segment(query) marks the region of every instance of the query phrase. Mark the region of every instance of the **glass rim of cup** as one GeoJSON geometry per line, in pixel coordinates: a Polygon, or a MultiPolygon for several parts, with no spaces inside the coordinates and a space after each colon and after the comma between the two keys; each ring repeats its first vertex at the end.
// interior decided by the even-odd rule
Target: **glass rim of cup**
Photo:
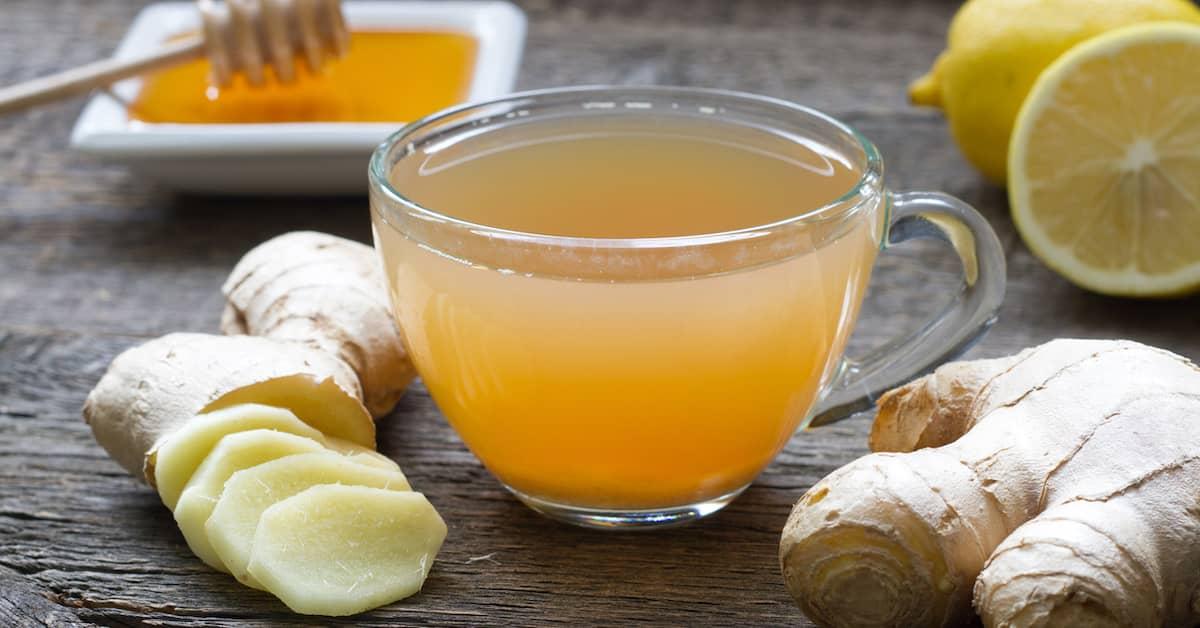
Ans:
{"type": "MultiPolygon", "coordinates": [[[[440,224],[449,228],[464,229],[477,236],[523,244],[612,249],[664,249],[687,248],[759,238],[791,227],[842,220],[854,214],[881,192],[883,177],[883,161],[875,145],[853,127],[819,110],[779,98],[735,90],[674,86],[629,86],[597,84],[527,90],[484,101],[464,103],[441,110],[405,125],[381,142],[372,154],[368,168],[371,193],[379,192],[390,202],[404,207],[411,217],[440,224]],[[391,184],[389,177],[394,152],[402,148],[407,154],[416,150],[412,137],[427,129],[461,116],[505,105],[516,110],[508,113],[518,117],[521,106],[556,97],[586,97],[595,97],[580,103],[584,109],[631,109],[637,111],[651,110],[641,98],[664,97],[723,99],[773,108],[779,112],[815,120],[853,139],[861,153],[859,178],[845,193],[828,203],[773,222],[717,232],[669,236],[612,238],[557,235],[513,230],[462,219],[423,205],[405,195],[391,184]]],[[[723,112],[722,108],[701,106],[701,113],[716,115],[723,112]]],[[[472,122],[481,125],[491,124],[494,114],[472,122]]],[[[393,225],[384,215],[384,222],[393,225]]]]}

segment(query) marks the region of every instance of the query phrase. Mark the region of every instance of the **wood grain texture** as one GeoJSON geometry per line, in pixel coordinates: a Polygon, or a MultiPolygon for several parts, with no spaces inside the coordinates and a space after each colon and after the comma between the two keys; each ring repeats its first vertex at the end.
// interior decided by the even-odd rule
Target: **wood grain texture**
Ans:
{"type": "MultiPolygon", "coordinates": [[[[295,617],[274,599],[211,571],[190,555],[171,518],[152,492],[125,475],[95,443],[78,413],[83,398],[115,354],[143,338],[177,330],[215,330],[221,303],[217,288],[239,255],[263,239],[291,229],[317,229],[364,240],[369,236],[365,199],[247,199],[174,196],[112,167],[68,152],[66,140],[82,102],[78,100],[0,119],[0,625],[255,625],[340,623],[295,617]]],[[[521,87],[590,83],[703,85],[756,91],[809,104],[845,118],[874,140],[887,158],[891,187],[945,190],[972,203],[991,219],[1009,254],[1009,295],[999,323],[971,355],[999,355],[1058,336],[1129,337],[1200,359],[1200,299],[1138,303],[1088,295],[1055,276],[1032,257],[1013,232],[1003,192],[983,182],[958,155],[938,114],[907,107],[903,87],[935,57],[955,4],[928,1],[526,1],[530,30],[521,87]]],[[[444,515],[451,533],[423,593],[407,601],[343,622],[362,625],[623,624],[639,621],[696,624],[804,624],[782,585],[776,558],[777,537],[793,500],[826,473],[865,452],[866,416],[798,435],[749,491],[724,512],[689,528],[650,534],[604,534],[568,528],[539,518],[506,495],[448,428],[419,384],[381,426],[381,450],[395,457],[444,515]]],[[[89,61],[112,50],[140,4],[125,1],[5,0],[0,6],[0,85],[89,61]]],[[[928,246],[908,246],[882,260],[853,346],[858,351],[915,326],[958,281],[950,254],[928,246]]]]}

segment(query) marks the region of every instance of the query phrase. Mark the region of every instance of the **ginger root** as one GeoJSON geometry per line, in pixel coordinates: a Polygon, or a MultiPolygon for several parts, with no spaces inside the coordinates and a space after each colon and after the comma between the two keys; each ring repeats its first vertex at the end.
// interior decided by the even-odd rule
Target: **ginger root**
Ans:
{"type": "MultiPolygon", "coordinates": [[[[353,371],[334,356],[302,344],[247,336],[230,337],[176,332],[145,343],[120,353],[88,396],[82,412],[97,441],[127,471],[155,487],[158,452],[174,434],[204,413],[246,402],[286,408],[320,433],[374,448],[374,423],[360,402],[362,392],[353,371]]],[[[206,444],[198,456],[187,453],[186,477],[170,486],[165,497],[169,508],[199,461],[223,434],[261,426],[230,427],[218,435],[201,437],[206,444]]],[[[174,446],[182,451],[191,449],[178,440],[174,446]]]]}
{"type": "Polygon", "coordinates": [[[398,465],[375,451],[375,418],[390,411],[414,375],[388,308],[386,287],[371,248],[323,234],[297,233],[279,237],[249,252],[224,286],[228,302],[222,330],[246,335],[171,334],[129,349],[116,358],[88,397],[82,411],[98,442],[129,472],[157,489],[195,554],[215,569],[229,571],[249,586],[259,586],[254,576],[297,612],[342,615],[392,602],[419,590],[445,535],[445,525],[424,496],[412,492],[398,465]],[[256,533],[262,518],[268,522],[261,536],[256,533]],[[303,499],[286,499],[304,491],[303,499]]]}
{"type": "Polygon", "coordinates": [[[338,357],[353,369],[362,385],[365,404],[375,418],[389,413],[415,376],[388,303],[388,289],[377,255],[370,246],[318,232],[291,232],[269,240],[249,251],[237,264],[222,288],[227,301],[220,328],[225,334],[245,334],[302,342],[338,357]]]}
{"type": "Polygon", "coordinates": [[[1110,625],[1115,626],[1196,625],[1200,617],[1200,369],[1180,356],[1129,341],[1057,340],[1004,359],[952,363],[882,397],[869,444],[875,451],[833,472],[810,489],[795,505],[781,537],[780,558],[786,585],[804,612],[819,624],[829,626],[950,626],[969,621],[974,607],[986,626],[1110,625]]]}

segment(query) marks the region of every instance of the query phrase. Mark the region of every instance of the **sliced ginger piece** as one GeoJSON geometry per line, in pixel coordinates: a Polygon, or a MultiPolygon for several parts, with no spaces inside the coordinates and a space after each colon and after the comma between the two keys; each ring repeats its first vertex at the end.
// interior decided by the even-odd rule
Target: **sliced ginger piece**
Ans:
{"type": "Polygon", "coordinates": [[[338,616],[355,614],[411,596],[420,590],[447,533],[447,526],[423,494],[366,487],[330,484],[314,486],[272,505],[263,512],[255,532],[248,573],[296,613],[338,616]]]}
{"type": "Polygon", "coordinates": [[[375,446],[374,423],[358,398],[347,393],[339,383],[332,379],[318,380],[304,373],[276,378],[240,388],[222,396],[205,407],[206,412],[246,403],[256,403],[286,408],[329,437],[338,437],[367,446],[375,446]]]}
{"type": "Polygon", "coordinates": [[[185,487],[205,458],[223,437],[233,433],[259,429],[270,429],[306,437],[324,445],[325,439],[321,432],[302,421],[289,410],[260,404],[242,404],[196,416],[194,420],[187,422],[158,447],[154,472],[155,483],[162,500],[170,509],[174,510],[185,487]]]}
{"type": "Polygon", "coordinates": [[[329,449],[345,456],[358,463],[379,468],[400,471],[400,466],[392,459],[375,450],[374,450],[340,438],[327,438],[326,445],[329,449]]]}
{"type": "Polygon", "coordinates": [[[271,460],[294,454],[324,451],[325,447],[317,439],[269,429],[257,429],[225,435],[220,439],[193,474],[175,506],[174,517],[192,552],[211,567],[220,571],[228,571],[208,540],[205,525],[230,476],[243,469],[250,468],[271,460]]]}
{"type": "Polygon", "coordinates": [[[329,484],[345,484],[401,491],[412,490],[401,471],[377,468],[360,464],[334,452],[318,452],[286,456],[235,473],[226,481],[224,490],[205,526],[208,538],[221,561],[234,576],[251,587],[257,584],[247,571],[258,523],[263,512],[272,505],[316,485],[329,484]]]}

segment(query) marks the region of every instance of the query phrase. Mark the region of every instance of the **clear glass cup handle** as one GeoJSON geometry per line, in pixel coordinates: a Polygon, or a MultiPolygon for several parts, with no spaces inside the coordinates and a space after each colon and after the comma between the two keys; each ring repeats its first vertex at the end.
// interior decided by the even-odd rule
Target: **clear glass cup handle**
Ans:
{"type": "Polygon", "coordinates": [[[925,373],[962,353],[981,337],[994,322],[1006,290],[1006,265],[1001,244],[986,219],[966,203],[946,194],[931,192],[909,192],[893,195],[890,223],[883,248],[916,238],[930,238],[948,243],[961,259],[964,282],[953,300],[927,323],[909,335],[889,342],[858,359],[844,358],[837,378],[833,381],[808,426],[812,427],[831,423],[872,407],[876,398],[885,391],[925,373]]]}

